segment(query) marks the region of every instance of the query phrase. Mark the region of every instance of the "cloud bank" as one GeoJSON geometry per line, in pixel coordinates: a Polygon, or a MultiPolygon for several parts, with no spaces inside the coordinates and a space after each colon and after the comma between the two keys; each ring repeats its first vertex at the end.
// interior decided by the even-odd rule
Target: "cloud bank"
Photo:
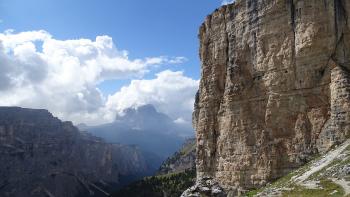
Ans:
{"type": "Polygon", "coordinates": [[[165,70],[157,74],[155,79],[149,80],[133,80],[130,85],[124,87],[118,92],[108,97],[107,105],[109,109],[117,109],[119,113],[123,113],[123,109],[140,106],[146,104],[153,104],[159,110],[178,120],[184,119],[185,120],[191,120],[192,111],[194,102],[194,96],[198,87],[198,81],[192,79],[184,76],[183,72],[174,72],[169,70],[165,70]]]}
{"type": "Polygon", "coordinates": [[[0,34],[0,106],[18,106],[34,108],[44,108],[49,110],[55,115],[64,120],[71,120],[77,123],[97,124],[112,121],[116,113],[121,111],[127,107],[131,107],[149,103],[154,104],[160,111],[168,113],[175,118],[184,118],[192,110],[193,98],[198,82],[185,76],[182,72],[164,71],[157,74],[155,79],[141,80],[142,76],[156,66],[167,64],[180,64],[187,60],[183,57],[170,58],[165,56],[155,57],[148,57],[140,59],[129,59],[127,51],[118,49],[110,36],[97,36],[95,40],[86,39],[66,40],[55,39],[51,34],[45,31],[32,31],[15,33],[12,29],[0,34]],[[134,79],[130,84],[114,94],[105,97],[97,87],[98,84],[106,80],[126,79],[134,79]],[[174,99],[181,94],[178,100],[174,99]]]}

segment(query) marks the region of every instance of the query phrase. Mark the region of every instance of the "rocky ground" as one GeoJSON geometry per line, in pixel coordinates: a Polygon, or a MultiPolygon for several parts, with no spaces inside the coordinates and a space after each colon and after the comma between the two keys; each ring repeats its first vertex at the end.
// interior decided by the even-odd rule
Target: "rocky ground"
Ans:
{"type": "Polygon", "coordinates": [[[221,186],[214,180],[210,177],[204,177],[201,179],[196,181],[196,184],[185,191],[181,196],[182,197],[204,197],[208,196],[213,197],[226,197],[227,195],[221,186]]]}
{"type": "Polygon", "coordinates": [[[337,197],[346,196],[350,196],[350,139],[344,143],[334,148],[324,155],[318,157],[306,165],[271,184],[261,189],[248,192],[245,196],[258,196],[262,197],[267,196],[310,196],[314,197],[325,196],[332,196],[337,197]]]}

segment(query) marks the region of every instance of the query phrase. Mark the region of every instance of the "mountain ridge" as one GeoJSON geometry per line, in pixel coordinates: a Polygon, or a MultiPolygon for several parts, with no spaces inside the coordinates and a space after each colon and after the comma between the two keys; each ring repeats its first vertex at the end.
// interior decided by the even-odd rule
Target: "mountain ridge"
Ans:
{"type": "Polygon", "coordinates": [[[51,196],[62,197],[91,196],[106,196],[114,189],[139,177],[147,175],[152,171],[146,162],[141,153],[137,148],[119,144],[109,144],[101,139],[80,131],[69,122],[63,122],[56,118],[46,110],[27,109],[16,107],[0,107],[0,150],[1,154],[0,165],[0,195],[19,197],[26,196],[30,197],[51,196]],[[125,180],[126,177],[131,180],[125,180]]]}

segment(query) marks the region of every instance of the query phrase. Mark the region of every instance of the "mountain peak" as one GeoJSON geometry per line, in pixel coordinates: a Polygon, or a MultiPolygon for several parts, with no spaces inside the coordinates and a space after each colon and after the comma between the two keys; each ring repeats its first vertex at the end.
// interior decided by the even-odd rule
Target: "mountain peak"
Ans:
{"type": "Polygon", "coordinates": [[[124,110],[122,111],[123,115],[119,115],[119,113],[116,118],[117,120],[122,117],[130,117],[140,115],[151,115],[160,114],[152,104],[145,104],[147,105],[143,105],[135,107],[131,107],[124,110]]]}
{"type": "MultiPolygon", "coordinates": [[[[123,115],[117,115],[116,120],[116,122],[121,122],[125,123],[130,126],[137,128],[139,127],[144,129],[151,128],[153,129],[155,125],[165,125],[167,126],[173,122],[172,119],[165,114],[157,111],[155,107],[150,104],[139,106],[135,108],[129,108],[124,110],[123,115]]],[[[163,128],[161,129],[165,129],[167,127],[163,128]]]]}

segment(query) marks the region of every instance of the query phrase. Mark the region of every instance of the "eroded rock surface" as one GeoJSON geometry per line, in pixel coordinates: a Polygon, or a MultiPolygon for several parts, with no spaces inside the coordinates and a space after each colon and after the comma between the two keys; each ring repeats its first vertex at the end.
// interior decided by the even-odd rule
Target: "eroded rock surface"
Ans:
{"type": "Polygon", "coordinates": [[[213,177],[224,189],[233,191],[237,194],[248,189],[259,187],[286,174],[309,161],[314,154],[328,150],[332,145],[342,143],[350,134],[350,23],[347,19],[350,15],[350,2],[346,0],[238,0],[233,4],[223,6],[207,17],[200,29],[200,56],[202,63],[202,69],[200,85],[196,100],[193,118],[197,136],[197,179],[200,180],[204,177],[213,177]]]}
{"type": "Polygon", "coordinates": [[[223,197],[227,196],[227,195],[223,189],[213,178],[209,177],[201,177],[201,179],[197,180],[196,184],[190,188],[185,191],[181,196],[182,197],[208,197],[206,196],[215,197],[223,197]]]}
{"type": "Polygon", "coordinates": [[[145,160],[139,150],[135,147],[126,146],[117,144],[107,144],[101,139],[80,131],[69,122],[62,122],[58,119],[54,117],[46,110],[36,110],[11,107],[0,107],[0,196],[5,197],[39,197],[43,196],[48,197],[103,196],[108,196],[110,188],[116,189],[122,182],[124,177],[131,177],[141,176],[149,170],[145,160]]]}

